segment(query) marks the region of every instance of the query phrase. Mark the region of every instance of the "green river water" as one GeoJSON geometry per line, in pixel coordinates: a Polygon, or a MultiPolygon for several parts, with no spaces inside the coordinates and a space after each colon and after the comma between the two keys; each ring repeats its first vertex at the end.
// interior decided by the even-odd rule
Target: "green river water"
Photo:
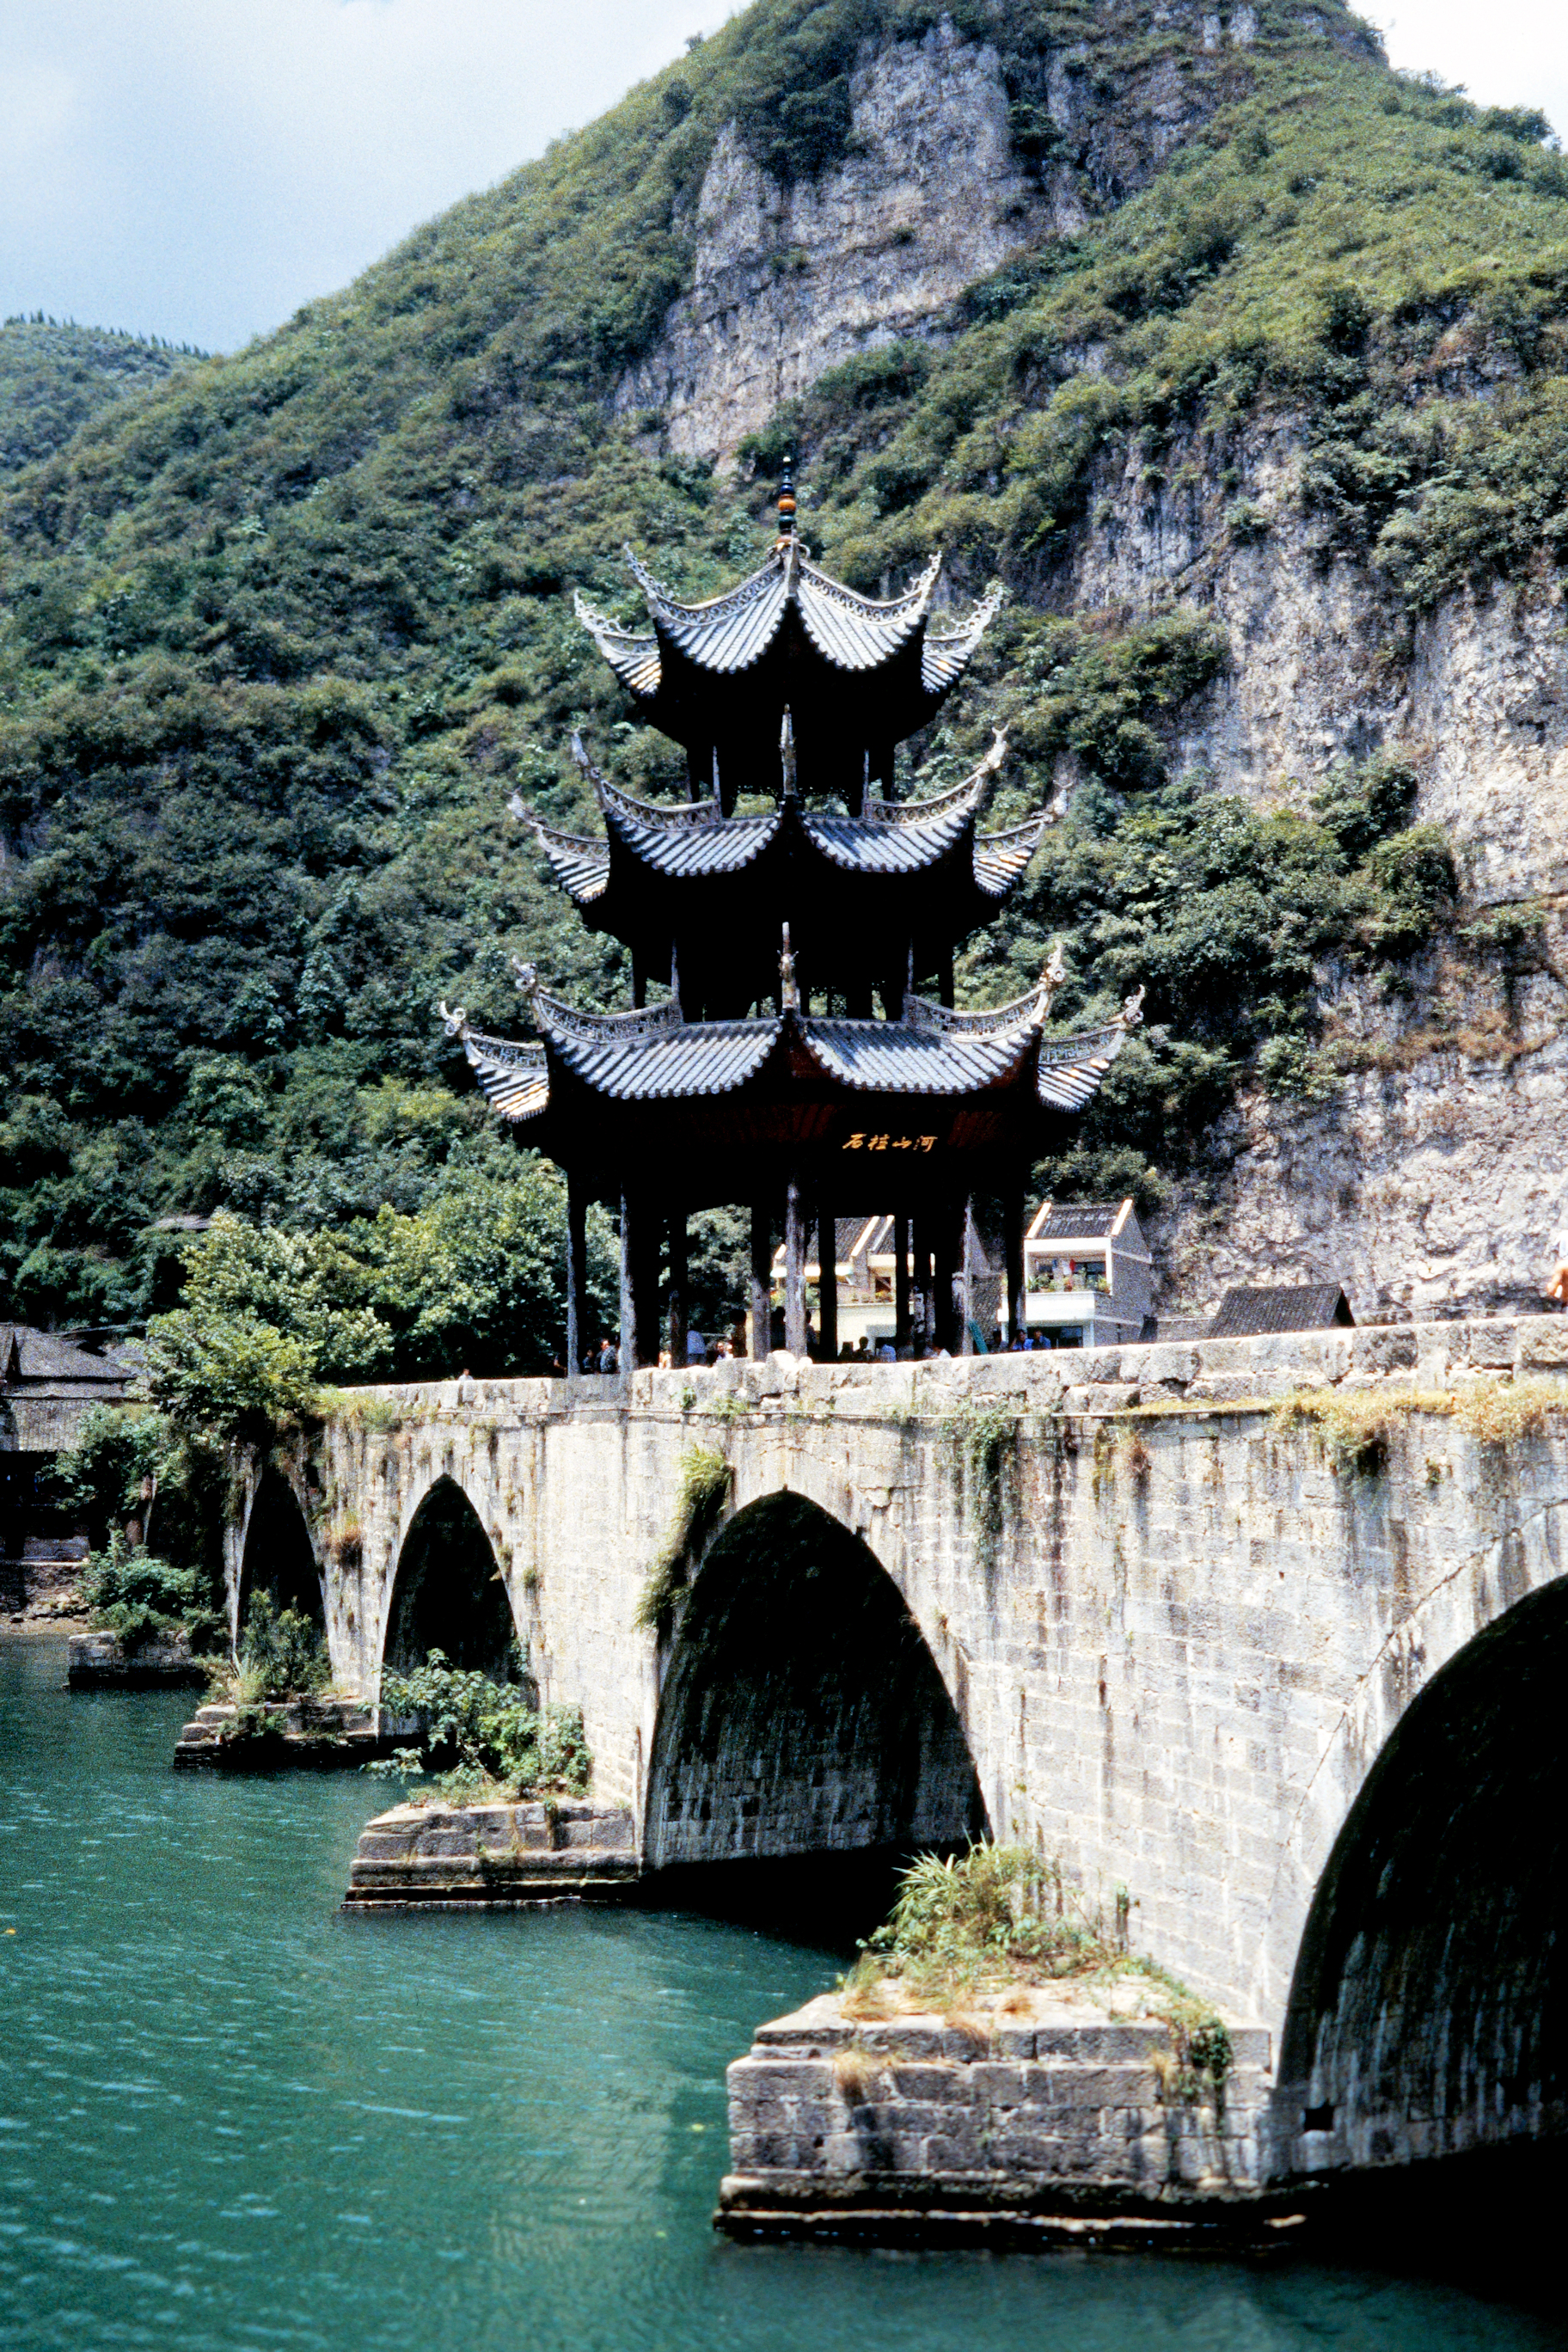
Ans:
{"type": "Polygon", "coordinates": [[[641,1912],[356,1917],[337,1911],[356,1836],[377,1792],[357,1776],[208,1780],[168,1769],[181,1696],[68,1696],[63,1642],[0,1646],[0,2342],[14,2352],[131,2347],[325,2347],[344,2352],[489,2352],[490,2347],[675,2352],[1295,2352],[1295,2347],[1518,2347],[1568,2342],[1547,2319],[1442,2284],[1298,2261],[1247,2264],[1108,2257],[882,2254],[850,2249],[731,2246],[709,2224],[725,2155],[723,2073],[755,2025],[832,1982],[835,1957],[693,1916],[641,1912]]]}

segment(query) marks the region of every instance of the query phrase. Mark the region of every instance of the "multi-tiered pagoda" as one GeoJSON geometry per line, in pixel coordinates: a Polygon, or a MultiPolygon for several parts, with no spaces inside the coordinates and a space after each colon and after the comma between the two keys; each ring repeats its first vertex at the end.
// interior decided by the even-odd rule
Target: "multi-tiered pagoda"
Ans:
{"type": "MultiPolygon", "coordinates": [[[[1061,1121],[1088,1103],[1139,1015],[1136,999],[1109,1026],[1066,1037],[1047,1034],[1059,964],[1015,1003],[975,1013],[953,1009],[954,950],[996,913],[1023,874],[1050,816],[990,834],[978,825],[1005,746],[1000,735],[973,774],[933,798],[894,798],[895,747],[929,722],[958,684],[1001,600],[995,589],[960,624],[933,616],[940,557],[902,598],[870,601],[816,568],[795,532],[795,499],[785,478],[776,541],[763,568],[721,597],[683,604],[627,553],[651,616],[648,634],[630,634],[578,597],[576,612],[626,689],[633,713],[684,747],[689,802],[653,804],[620,792],[573,741],[605,821],[603,838],[563,835],[512,803],[588,924],[630,950],[633,1008],[618,1014],[582,1013],[546,992],[531,964],[516,967],[538,1042],[516,1043],[475,1032],[460,1009],[447,1016],[495,1111],[565,1171],[570,1193],[568,1360],[585,1340],[584,1217],[592,1198],[620,1210],[623,1366],[657,1362],[665,1307],[676,1363],[685,1361],[687,1224],[694,1209],[742,1202],[752,1210],[752,1350],[767,1352],[774,1229],[784,1240],[784,1345],[805,1352],[807,1227],[831,1236],[838,1215],[893,1213],[900,1339],[910,1336],[910,1289],[934,1301],[934,1341],[959,1351],[970,1335],[952,1290],[970,1202],[978,1191],[1005,1202],[1009,1320],[1022,1328],[1024,1192],[1031,1162],[1060,1142],[1061,1121]],[[668,1294],[660,1302],[660,1244],[668,1257],[668,1294]]],[[[818,1352],[837,1353],[832,1283],[820,1296],[818,1352]]]]}

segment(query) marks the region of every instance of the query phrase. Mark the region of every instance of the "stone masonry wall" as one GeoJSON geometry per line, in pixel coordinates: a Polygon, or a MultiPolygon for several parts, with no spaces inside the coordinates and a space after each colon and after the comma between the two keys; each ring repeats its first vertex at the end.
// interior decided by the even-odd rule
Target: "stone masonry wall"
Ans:
{"type": "Polygon", "coordinates": [[[696,1373],[638,1373],[624,1400],[605,1383],[486,1382],[363,1392],[324,1435],[315,1496],[297,1474],[329,1578],[328,1633],[339,1677],[371,1696],[400,1550],[422,1498],[445,1475],[468,1494],[490,1538],[542,1697],[583,1706],[599,1798],[646,1820],[658,1697],[674,1650],[635,1623],[637,1601],[675,1514],[681,1458],[693,1444],[722,1450],[732,1470],[732,1514],[787,1488],[860,1535],[914,1614],[969,1742],[993,1832],[1054,1851],[1089,1893],[1131,1890],[1133,1941],[1234,2013],[1279,2030],[1305,1916],[1335,1838],[1373,1761],[1412,1696],[1483,1627],[1568,1566],[1568,1422],[1555,1410],[1510,1443],[1488,1443],[1446,1410],[1474,1390],[1530,1381],[1542,1397],[1568,1399],[1568,1318],[1539,1317],[889,1367],[812,1367],[785,1357],[696,1373]],[[1275,1405],[1296,1390],[1387,1410],[1373,1467],[1337,1464],[1320,1421],[1280,1419],[1275,1405]],[[985,1464],[1000,1480],[1001,1536],[986,1539],[985,1464]]]}
{"type": "Polygon", "coordinates": [[[1047,1990],[958,2021],[937,2013],[856,2021],[832,1994],[759,2028],[751,2052],[728,2069],[732,2173],[721,2190],[721,2212],[751,2223],[803,2210],[839,2221],[857,2212],[947,2208],[968,2201],[994,2211],[1043,2194],[1054,2204],[1128,2209],[1251,2189],[1261,2180],[1269,2037],[1256,2027],[1233,2029],[1233,2063],[1220,2097],[1175,2079],[1169,2029],[1149,2017],[1118,2018],[1084,1995],[1068,1999],[1047,1990]]]}

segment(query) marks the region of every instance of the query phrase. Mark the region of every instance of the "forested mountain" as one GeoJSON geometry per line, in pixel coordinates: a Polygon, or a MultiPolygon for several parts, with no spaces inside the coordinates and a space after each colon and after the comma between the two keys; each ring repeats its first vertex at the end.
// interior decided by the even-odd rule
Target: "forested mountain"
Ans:
{"type": "MultiPolygon", "coordinates": [[[[573,724],[635,791],[678,790],[674,749],[630,726],[569,605],[572,586],[631,614],[619,547],[629,537],[687,593],[710,593],[761,559],[776,459],[799,449],[806,539],[846,578],[890,592],[939,544],[955,601],[1000,572],[1012,593],[962,704],[914,748],[907,782],[934,787],[1007,719],[1015,746],[994,822],[1069,795],[1015,908],[963,971],[972,1003],[1016,993],[1060,932],[1074,975],[1068,1021],[1147,980],[1150,1022],[1053,1181],[1163,1203],[1176,1288],[1202,1291],[1198,1241],[1226,1270],[1312,1270],[1320,1243],[1278,1176],[1281,1156],[1356,1135],[1391,1088],[1462,1101],[1556,1046],[1555,924],[1567,882],[1558,566],[1568,529],[1568,173],[1542,122],[1398,77],[1336,0],[1205,12],[1182,1],[762,1],[585,131],[418,232],[353,286],[233,358],[185,364],[113,400],[10,473],[0,494],[0,1044],[11,1078],[0,1138],[0,1316],[134,1320],[160,1281],[155,1220],[225,1205],[255,1221],[316,1229],[422,1206],[505,1160],[433,1014],[439,995],[516,1032],[508,955],[525,949],[554,988],[608,1005],[628,1001],[617,953],[584,934],[504,811],[514,790],[555,823],[593,824],[566,749],[573,724]],[[809,363],[770,360],[808,288],[809,363]],[[943,199],[984,140],[984,213],[943,199]],[[1268,1213],[1247,1223],[1233,1171],[1254,1161],[1268,1213]]],[[[1339,1203],[1362,1305],[1417,1300],[1437,1243],[1414,1209],[1339,1203]]],[[[1503,1295],[1517,1274],[1493,1265],[1443,1295],[1503,1295]]]]}
{"type": "Polygon", "coordinates": [[[128,333],[81,327],[38,315],[9,318],[0,327],[0,475],[12,472],[58,450],[89,417],[129,391],[163,379],[172,369],[205,354],[128,333]]]}

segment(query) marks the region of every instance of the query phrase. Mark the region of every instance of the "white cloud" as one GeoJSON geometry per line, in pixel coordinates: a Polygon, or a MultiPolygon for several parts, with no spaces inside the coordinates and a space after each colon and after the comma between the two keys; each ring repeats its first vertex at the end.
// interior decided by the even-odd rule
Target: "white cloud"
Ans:
{"type": "Polygon", "coordinates": [[[7,0],[5,120],[14,135],[0,141],[0,215],[7,226],[0,273],[0,312],[37,309],[230,348],[352,277],[421,220],[515,168],[566,127],[590,120],[724,12],[713,0],[580,0],[569,10],[550,0],[7,0]]]}
{"type": "Polygon", "coordinates": [[[1461,84],[1479,104],[1539,108],[1560,135],[1568,140],[1568,52],[1562,0],[1497,0],[1489,7],[1477,6],[1474,0],[1388,0],[1388,5],[1369,13],[1383,30],[1391,62],[1405,71],[1436,70],[1449,84],[1461,84]]]}
{"type": "MultiPolygon", "coordinates": [[[[5,0],[5,52],[0,73],[0,313],[37,309],[229,349],[348,279],[424,218],[509,173],[569,126],[586,122],[729,11],[723,0],[5,0]]],[[[1465,82],[1481,101],[1538,105],[1568,128],[1568,73],[1556,0],[1497,0],[1484,15],[1467,0],[1390,0],[1383,16],[1394,61],[1465,82]]]]}

